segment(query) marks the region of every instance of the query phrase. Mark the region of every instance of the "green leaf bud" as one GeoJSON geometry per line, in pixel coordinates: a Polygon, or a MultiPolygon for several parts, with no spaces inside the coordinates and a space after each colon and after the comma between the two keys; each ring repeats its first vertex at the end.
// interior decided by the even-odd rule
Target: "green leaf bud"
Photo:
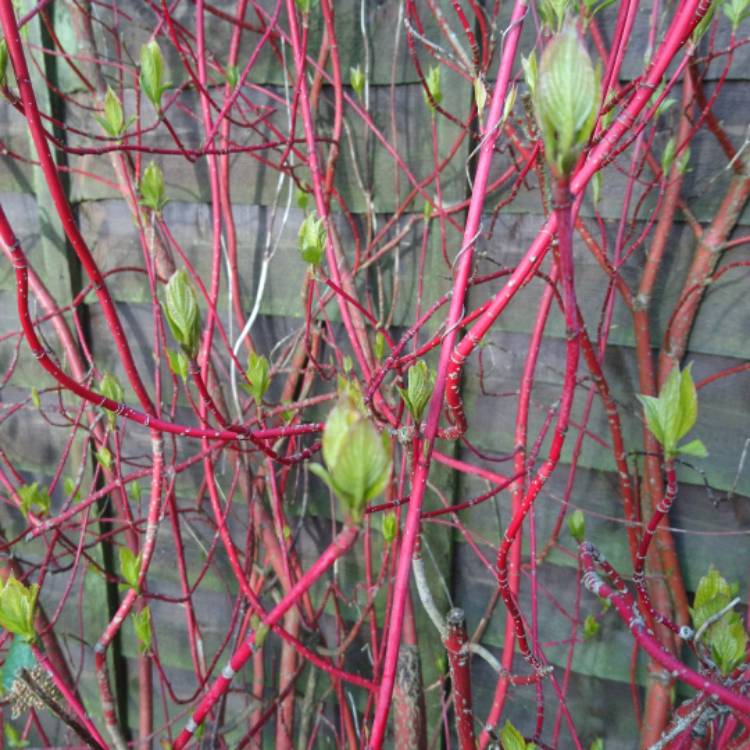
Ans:
{"type": "Polygon", "coordinates": [[[120,572],[123,579],[130,588],[137,590],[141,571],[142,559],[141,555],[137,555],[128,547],[122,545],[119,549],[120,572]]]}
{"type": "Polygon", "coordinates": [[[248,365],[245,373],[248,383],[241,385],[253,398],[257,406],[261,406],[263,398],[270,384],[269,369],[269,363],[266,357],[252,352],[248,356],[248,365]]]}
{"type": "Polygon", "coordinates": [[[123,109],[121,102],[111,87],[108,87],[104,98],[103,117],[96,116],[96,119],[104,131],[110,136],[114,138],[120,138],[126,127],[123,109]]]}
{"type": "Polygon", "coordinates": [[[200,315],[196,296],[193,288],[184,269],[179,269],[171,277],[166,286],[163,307],[164,313],[173,336],[188,357],[194,358],[198,353],[200,334],[200,315]]]}
{"type": "Polygon", "coordinates": [[[424,94],[425,102],[432,111],[435,105],[439,105],[442,101],[441,74],[441,70],[440,66],[436,65],[430,68],[425,77],[425,81],[427,90],[424,94]]]}
{"type": "Polygon", "coordinates": [[[312,215],[308,215],[305,219],[302,224],[299,231],[299,251],[302,258],[305,262],[315,267],[319,266],[322,262],[327,239],[327,235],[323,218],[317,219],[312,215]]]}
{"type": "Polygon", "coordinates": [[[364,91],[366,81],[364,73],[360,65],[355,66],[357,67],[350,67],[350,83],[351,87],[357,96],[361,98],[364,91]]]}
{"type": "Polygon", "coordinates": [[[139,185],[140,203],[158,213],[162,213],[161,212],[168,201],[165,194],[165,187],[163,174],[157,163],[151,162],[144,171],[139,185]]]}
{"type": "Polygon", "coordinates": [[[398,520],[396,515],[393,511],[382,514],[382,533],[386,544],[391,544],[396,537],[398,530],[398,520]]]}
{"type": "Polygon", "coordinates": [[[586,530],[585,525],[585,518],[583,513],[580,509],[576,509],[567,519],[567,523],[568,529],[571,535],[579,544],[582,543],[585,537],[586,530]]]}
{"type": "Polygon", "coordinates": [[[325,467],[315,464],[310,466],[311,471],[328,484],[341,502],[348,517],[356,523],[360,523],[366,504],[383,491],[389,479],[391,467],[391,441],[386,432],[379,433],[364,411],[361,394],[354,383],[348,383],[341,388],[338,402],[327,417],[322,440],[322,451],[325,467]]]}
{"type": "Polygon", "coordinates": [[[152,41],[141,47],[140,61],[141,65],[140,78],[140,86],[157,111],[161,112],[161,101],[163,93],[169,88],[170,84],[163,81],[163,73],[164,63],[161,51],[156,41],[152,41]]]}
{"type": "Polygon", "coordinates": [[[542,134],[547,159],[554,172],[559,175],[569,175],[588,140],[595,122],[598,102],[598,77],[587,51],[573,24],[567,24],[551,40],[544,49],[539,64],[538,77],[532,93],[536,117],[542,134]]]}
{"type": "Polygon", "coordinates": [[[407,389],[399,389],[402,396],[412,416],[416,422],[420,422],[424,409],[432,396],[436,375],[422,359],[409,368],[407,377],[408,381],[407,389]]]}

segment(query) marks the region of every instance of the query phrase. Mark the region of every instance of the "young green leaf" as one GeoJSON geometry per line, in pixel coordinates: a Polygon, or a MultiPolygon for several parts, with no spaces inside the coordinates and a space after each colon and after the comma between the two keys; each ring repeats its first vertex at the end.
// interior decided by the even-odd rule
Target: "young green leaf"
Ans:
{"type": "Polygon", "coordinates": [[[122,104],[120,100],[110,86],[108,87],[104,99],[103,116],[96,116],[97,121],[105,132],[110,136],[114,138],[120,138],[125,130],[126,126],[122,104]]]}
{"type": "Polygon", "coordinates": [[[699,440],[694,440],[682,446],[678,446],[678,442],[693,428],[697,419],[697,395],[691,372],[691,364],[681,371],[675,366],[664,383],[657,397],[639,395],[638,397],[643,406],[647,426],[664,450],[666,457],[671,458],[682,452],[699,457],[706,455],[705,448],[699,440]]]}
{"type": "MultiPolygon", "coordinates": [[[[124,400],[124,390],[118,379],[110,373],[105,373],[100,382],[99,387],[99,392],[108,399],[121,404],[124,400]]],[[[116,415],[113,411],[105,410],[110,428],[113,429],[116,421],[116,415]]]]}
{"type": "Polygon", "coordinates": [[[120,570],[123,580],[127,583],[130,588],[137,590],[141,569],[142,560],[140,555],[136,555],[129,547],[123,546],[119,546],[119,552],[120,570]]]}
{"type": "Polygon", "coordinates": [[[104,470],[110,471],[113,465],[113,457],[107,446],[101,445],[95,452],[95,456],[98,462],[104,470]]]}
{"type": "Polygon", "coordinates": [[[189,370],[189,362],[183,351],[179,350],[172,350],[167,347],[167,356],[170,370],[176,375],[180,377],[184,383],[186,382],[189,370]]]}
{"type": "Polygon", "coordinates": [[[710,627],[707,639],[711,650],[712,659],[723,674],[727,676],[731,674],[735,668],[744,662],[748,637],[741,619],[737,614],[732,612],[727,614],[710,627]]]}
{"type": "Polygon", "coordinates": [[[361,98],[364,91],[366,81],[364,73],[360,65],[355,66],[357,67],[350,67],[350,84],[357,97],[361,98]]]}
{"type": "Polygon", "coordinates": [[[160,215],[165,205],[168,203],[165,192],[165,186],[163,174],[157,164],[151,162],[144,171],[139,185],[140,203],[160,215]]]}
{"type": "Polygon", "coordinates": [[[170,87],[170,83],[164,83],[163,78],[164,61],[161,51],[156,41],[152,41],[141,47],[140,61],[141,65],[140,78],[140,86],[157,111],[161,112],[161,101],[163,93],[170,87]]]}
{"type": "Polygon", "coordinates": [[[252,352],[248,356],[248,364],[245,373],[248,383],[242,384],[243,389],[247,391],[253,398],[257,406],[261,406],[263,398],[270,384],[269,369],[269,363],[266,357],[252,352]]]}
{"type": "Polygon", "coordinates": [[[391,544],[396,537],[398,530],[398,520],[396,514],[393,512],[388,512],[383,514],[382,519],[382,533],[386,544],[391,544]]]}
{"type": "Polygon", "coordinates": [[[77,484],[75,479],[70,476],[65,476],[63,482],[64,493],[73,501],[76,502],[80,501],[81,497],[80,489],[77,489],[77,484]]]}
{"type": "Polygon", "coordinates": [[[148,606],[144,606],[140,612],[133,612],[133,623],[135,634],[139,642],[139,652],[144,653],[149,651],[152,641],[151,618],[151,612],[148,606]]]}
{"type": "Polygon", "coordinates": [[[425,77],[426,89],[424,96],[425,102],[432,111],[436,105],[440,105],[442,101],[441,74],[441,70],[440,66],[436,65],[430,68],[425,77]]]}
{"type": "Polygon", "coordinates": [[[674,159],[676,148],[676,140],[672,137],[666,143],[661,159],[662,176],[666,177],[669,175],[674,159]]]}
{"type": "Polygon", "coordinates": [[[30,396],[33,406],[37,409],[41,409],[41,400],[38,391],[36,387],[32,386],[30,390],[30,396]]]}
{"type": "Polygon", "coordinates": [[[0,41],[0,86],[7,86],[7,81],[8,53],[7,43],[3,37],[0,41]]]}
{"type": "Polygon", "coordinates": [[[364,411],[361,394],[355,384],[346,382],[342,384],[338,402],[327,417],[322,440],[322,453],[326,467],[313,463],[309,469],[325,482],[338,497],[350,519],[356,523],[360,522],[366,504],[383,491],[389,479],[391,467],[391,442],[386,432],[379,433],[364,411]]]}
{"type": "Polygon", "coordinates": [[[427,365],[422,359],[409,368],[407,378],[407,389],[399,389],[402,396],[412,416],[417,424],[421,419],[424,409],[429,401],[433,391],[436,374],[427,365]]]}
{"type": "Polygon", "coordinates": [[[316,267],[322,263],[323,256],[327,240],[327,235],[323,218],[317,220],[312,214],[305,218],[299,230],[299,251],[302,258],[306,263],[316,267]]]}
{"type": "Polygon", "coordinates": [[[165,289],[165,300],[163,304],[164,313],[173,336],[188,357],[193,359],[197,354],[200,342],[200,315],[195,292],[184,269],[178,269],[170,278],[165,289]]]}
{"type": "Polygon", "coordinates": [[[739,26],[746,18],[750,17],[750,0],[725,0],[722,7],[724,13],[730,22],[732,27],[732,31],[736,32],[739,26]]]}
{"type": "Polygon", "coordinates": [[[231,89],[235,89],[239,81],[239,69],[237,65],[228,65],[225,69],[225,79],[231,89]]]}
{"type": "Polygon", "coordinates": [[[550,29],[555,32],[559,31],[563,23],[569,4],[569,0],[542,0],[538,7],[540,16],[544,24],[550,29]]]}
{"type": "Polygon", "coordinates": [[[35,515],[40,516],[47,514],[51,507],[51,499],[49,494],[47,488],[39,486],[39,482],[34,482],[30,484],[21,485],[17,490],[21,502],[20,509],[24,516],[28,518],[29,513],[33,512],[35,515]]]}
{"type": "Polygon", "coordinates": [[[588,615],[585,619],[583,625],[583,636],[585,640],[589,640],[595,637],[599,632],[601,627],[599,621],[592,615],[588,615]]]}
{"type": "Polygon", "coordinates": [[[527,742],[521,734],[510,721],[506,721],[500,732],[500,742],[503,750],[527,750],[527,742]]]}
{"type": "Polygon", "coordinates": [[[568,529],[571,535],[579,544],[582,543],[585,537],[586,530],[585,525],[585,518],[583,513],[580,509],[576,509],[567,519],[567,523],[568,529]]]}
{"type": "Polygon", "coordinates": [[[566,23],[547,45],[542,54],[532,96],[537,120],[540,128],[548,162],[555,172],[561,175],[569,174],[588,140],[595,122],[598,102],[598,75],[573,23],[566,23]]]}
{"type": "Polygon", "coordinates": [[[386,340],[385,336],[382,331],[378,330],[375,335],[374,348],[374,353],[377,360],[382,360],[385,354],[386,348],[386,340]]]}
{"type": "Polygon", "coordinates": [[[728,605],[733,596],[732,588],[720,574],[717,569],[711,566],[707,574],[701,578],[696,589],[693,606],[690,610],[694,628],[698,630],[705,622],[718,613],[728,605]]]}
{"type": "Polygon", "coordinates": [[[14,750],[21,750],[29,746],[30,742],[21,738],[21,735],[10,722],[6,720],[4,724],[4,736],[8,747],[14,750]]]}
{"type": "Polygon", "coordinates": [[[33,619],[39,588],[37,584],[26,586],[10,574],[0,592],[0,627],[1,627],[28,642],[32,642],[36,636],[33,619]]]}
{"type": "Polygon", "coordinates": [[[294,197],[296,205],[303,211],[307,209],[309,202],[309,193],[305,191],[298,187],[295,187],[294,197]]]}

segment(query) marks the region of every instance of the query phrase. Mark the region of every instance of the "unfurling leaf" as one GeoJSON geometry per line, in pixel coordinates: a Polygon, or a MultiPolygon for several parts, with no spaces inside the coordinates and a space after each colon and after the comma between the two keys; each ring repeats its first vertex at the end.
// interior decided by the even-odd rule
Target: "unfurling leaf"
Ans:
{"type": "Polygon", "coordinates": [[[248,364],[245,373],[248,383],[241,385],[253,398],[257,406],[261,406],[263,398],[270,384],[269,369],[269,363],[266,357],[252,352],[248,356],[248,364]]]}
{"type": "Polygon", "coordinates": [[[527,742],[521,734],[510,721],[506,721],[500,732],[500,742],[503,750],[527,750],[528,746],[527,742]]]}
{"type": "Polygon", "coordinates": [[[49,512],[51,505],[51,499],[49,494],[47,488],[39,486],[39,482],[23,485],[18,488],[17,492],[21,501],[20,509],[24,516],[28,518],[29,513],[33,512],[36,516],[42,516],[49,512]]]}
{"type": "MultiPolygon", "coordinates": [[[[530,83],[536,116],[541,132],[547,159],[553,170],[559,175],[568,175],[573,168],[592,131],[596,119],[598,100],[598,74],[574,25],[567,22],[547,45],[542,54],[535,83],[530,83]]],[[[527,68],[527,83],[531,72],[527,68]]]]}
{"type": "Polygon", "coordinates": [[[164,63],[161,51],[156,41],[152,41],[141,47],[140,61],[141,65],[140,78],[140,86],[157,111],[161,112],[161,99],[164,92],[169,88],[170,84],[163,81],[163,73],[164,63]]]}
{"type": "Polygon", "coordinates": [[[134,612],[133,617],[133,623],[135,634],[139,642],[139,652],[144,653],[149,651],[152,641],[151,618],[151,612],[148,606],[144,606],[140,612],[134,612]]]}
{"type": "Polygon", "coordinates": [[[141,569],[142,560],[141,555],[137,555],[128,547],[122,545],[119,549],[120,572],[123,579],[130,588],[137,590],[141,569]]]}
{"type": "Polygon", "coordinates": [[[418,423],[421,419],[425,407],[429,401],[433,391],[436,375],[423,360],[420,360],[408,369],[408,377],[407,389],[399,389],[402,396],[414,420],[418,423]]]}
{"type": "Polygon", "coordinates": [[[0,627],[1,627],[28,642],[32,642],[36,636],[33,622],[34,618],[34,611],[38,595],[39,588],[37,584],[26,586],[11,574],[0,591],[0,627]]]}
{"type": "Polygon", "coordinates": [[[180,345],[187,356],[192,359],[197,355],[200,336],[200,315],[196,296],[193,288],[184,269],[178,269],[170,278],[165,289],[165,300],[163,304],[164,313],[173,336],[180,345]]]}
{"type": "Polygon", "coordinates": [[[306,263],[316,267],[320,265],[322,261],[327,239],[327,235],[323,218],[317,219],[312,215],[306,217],[301,226],[299,232],[299,251],[302,258],[306,263]]]}
{"type": "Polygon", "coordinates": [[[338,402],[327,417],[322,440],[322,453],[325,465],[311,464],[310,470],[329,485],[344,507],[346,513],[352,521],[359,523],[367,503],[382,492],[389,479],[391,467],[391,440],[385,432],[379,433],[365,413],[361,394],[355,384],[343,381],[338,402]]]}
{"type": "Polygon", "coordinates": [[[567,523],[568,529],[571,535],[579,544],[583,542],[586,533],[585,526],[585,518],[583,513],[580,509],[576,509],[567,519],[567,523]]]}
{"type": "Polygon", "coordinates": [[[144,171],[139,185],[140,203],[158,214],[162,211],[164,207],[168,202],[165,192],[165,186],[163,174],[158,165],[151,161],[144,171]]]}

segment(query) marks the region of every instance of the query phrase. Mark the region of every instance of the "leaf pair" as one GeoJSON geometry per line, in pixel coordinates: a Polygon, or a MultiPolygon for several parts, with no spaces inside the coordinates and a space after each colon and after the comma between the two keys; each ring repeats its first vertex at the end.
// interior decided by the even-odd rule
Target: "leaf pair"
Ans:
{"type": "Polygon", "coordinates": [[[662,447],[666,458],[671,459],[680,453],[703,458],[707,456],[707,452],[703,444],[698,438],[678,447],[678,442],[691,430],[697,420],[697,395],[691,372],[692,363],[682,370],[675,366],[664,383],[657,397],[637,395],[643,406],[648,428],[662,447]]]}

